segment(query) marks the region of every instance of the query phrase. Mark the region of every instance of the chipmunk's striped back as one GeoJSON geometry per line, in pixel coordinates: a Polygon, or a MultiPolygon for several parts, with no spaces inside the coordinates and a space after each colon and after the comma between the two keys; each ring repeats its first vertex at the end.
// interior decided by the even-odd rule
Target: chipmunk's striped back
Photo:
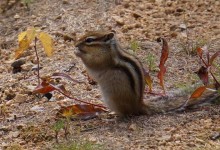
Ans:
{"type": "MultiPolygon", "coordinates": [[[[118,64],[122,66],[123,68],[127,68],[124,70],[127,70],[126,73],[129,77],[130,75],[130,81],[133,89],[138,96],[139,94],[139,98],[142,99],[143,97],[143,93],[145,85],[143,69],[142,65],[139,61],[135,56],[130,54],[121,48],[120,45],[115,42],[112,42],[111,45],[111,50],[116,52],[117,54],[118,60],[120,60],[118,64]]],[[[117,61],[117,58],[116,59],[117,61]]]]}

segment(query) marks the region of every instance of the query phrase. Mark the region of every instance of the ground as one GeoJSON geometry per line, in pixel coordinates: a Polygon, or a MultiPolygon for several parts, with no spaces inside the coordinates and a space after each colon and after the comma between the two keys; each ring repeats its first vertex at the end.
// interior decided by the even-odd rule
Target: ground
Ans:
{"type": "MultiPolygon", "coordinates": [[[[156,42],[157,37],[165,37],[170,47],[170,53],[166,64],[167,70],[165,77],[165,83],[167,94],[173,96],[172,100],[168,99],[158,99],[149,94],[145,94],[144,101],[151,101],[162,107],[160,104],[169,101],[174,107],[180,98],[174,95],[178,93],[184,95],[182,102],[191,94],[182,92],[192,85],[199,82],[199,78],[193,73],[201,67],[201,62],[196,54],[196,47],[207,45],[211,55],[220,49],[220,0],[197,1],[185,0],[148,0],[82,0],[37,0],[27,1],[28,7],[19,1],[15,3],[11,0],[8,8],[4,5],[7,0],[1,0],[0,11],[0,104],[1,108],[0,121],[0,149],[61,149],[56,142],[53,126],[58,119],[57,113],[62,105],[69,105],[77,103],[55,92],[50,100],[45,97],[36,96],[31,91],[37,84],[36,72],[32,69],[36,67],[36,60],[33,45],[20,57],[26,62],[22,66],[22,71],[14,74],[10,61],[18,45],[17,35],[28,27],[33,26],[37,27],[51,35],[54,40],[54,55],[49,58],[45,55],[40,44],[36,45],[39,51],[41,70],[41,76],[50,75],[55,72],[63,72],[69,74],[72,78],[84,82],[78,85],[68,81],[62,82],[75,98],[101,104],[100,92],[97,85],[93,85],[88,82],[83,64],[74,54],[74,42],[87,30],[115,30],[118,39],[123,47],[136,55],[146,67],[150,68],[150,74],[153,78],[154,82],[153,88],[156,93],[161,92],[161,88],[158,84],[157,74],[161,45],[156,42]],[[70,42],[64,37],[72,37],[70,42]]],[[[59,132],[58,137],[59,142],[68,145],[75,141],[81,149],[96,149],[156,149],[160,150],[169,149],[177,150],[194,149],[220,149],[220,141],[219,137],[220,129],[220,104],[207,104],[185,112],[133,117],[124,121],[119,121],[106,113],[96,118],[85,121],[79,120],[70,121],[69,135],[65,139],[63,130],[59,132]]],[[[219,58],[215,64],[219,67],[219,58]]]]}

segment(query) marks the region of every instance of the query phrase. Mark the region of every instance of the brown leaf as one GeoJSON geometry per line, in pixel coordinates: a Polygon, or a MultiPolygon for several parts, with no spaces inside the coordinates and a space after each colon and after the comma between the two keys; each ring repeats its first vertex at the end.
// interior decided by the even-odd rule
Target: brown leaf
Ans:
{"type": "Polygon", "coordinates": [[[92,105],[84,104],[77,104],[69,106],[65,107],[62,107],[59,112],[63,117],[67,117],[68,118],[73,117],[85,120],[90,119],[95,117],[100,113],[104,111],[103,109],[96,107],[92,105]]]}
{"type": "Polygon", "coordinates": [[[201,81],[202,81],[204,85],[208,85],[209,83],[208,70],[209,69],[203,66],[195,73],[199,76],[199,77],[201,81]]]}
{"type": "Polygon", "coordinates": [[[200,97],[206,89],[206,86],[202,86],[202,87],[197,88],[193,93],[190,98],[191,99],[195,99],[200,97]]]}

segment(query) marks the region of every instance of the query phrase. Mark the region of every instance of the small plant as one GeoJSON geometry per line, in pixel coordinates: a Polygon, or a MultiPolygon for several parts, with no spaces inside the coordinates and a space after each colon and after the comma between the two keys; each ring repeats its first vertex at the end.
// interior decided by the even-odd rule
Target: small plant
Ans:
{"type": "Polygon", "coordinates": [[[34,42],[34,48],[36,55],[38,67],[37,68],[38,75],[37,73],[38,78],[38,82],[40,85],[40,71],[39,73],[40,67],[40,63],[37,49],[37,45],[36,45],[38,40],[42,42],[40,43],[43,45],[45,52],[47,55],[48,56],[52,56],[53,52],[53,41],[49,34],[46,33],[39,30],[39,29],[32,27],[30,27],[25,31],[19,34],[18,37],[19,47],[15,52],[15,59],[19,58],[24,52],[26,50],[30,47],[30,43],[31,44],[33,40],[34,42]]]}
{"type": "Polygon", "coordinates": [[[188,104],[189,103],[196,100],[198,98],[202,96],[202,95],[206,90],[217,91],[219,92],[220,90],[220,82],[216,77],[213,72],[213,68],[214,66],[213,64],[215,59],[219,56],[220,56],[220,51],[215,52],[211,57],[207,48],[207,46],[202,47],[204,48],[199,48],[197,49],[197,53],[200,59],[203,64],[200,68],[196,73],[200,79],[203,83],[203,86],[198,87],[192,94],[190,98],[186,102],[185,106],[184,106],[185,108],[188,104]],[[212,77],[212,82],[211,84],[210,77],[212,77]],[[205,55],[206,59],[204,57],[205,55]]]}
{"type": "Polygon", "coordinates": [[[55,132],[55,137],[57,144],[59,142],[58,139],[58,134],[62,128],[63,130],[65,126],[65,125],[63,120],[58,120],[53,126],[52,128],[55,132]]]}
{"type": "Polygon", "coordinates": [[[146,58],[146,62],[148,65],[149,71],[157,71],[156,61],[156,57],[152,54],[150,52],[146,58]]]}
{"type": "Polygon", "coordinates": [[[139,49],[139,45],[138,41],[134,40],[132,42],[131,40],[131,45],[130,46],[133,51],[134,52],[135,52],[139,49]]]}
{"type": "Polygon", "coordinates": [[[206,41],[202,39],[190,40],[192,39],[187,38],[187,39],[182,41],[180,44],[182,48],[187,55],[195,56],[197,54],[197,50],[199,47],[203,47],[206,43],[206,41]]]}
{"type": "Polygon", "coordinates": [[[206,43],[206,40],[200,38],[194,39],[191,38],[189,34],[189,30],[187,26],[186,19],[182,25],[181,23],[182,34],[184,38],[181,40],[180,45],[187,55],[195,56],[197,54],[197,50],[199,47],[203,47],[206,43]]]}

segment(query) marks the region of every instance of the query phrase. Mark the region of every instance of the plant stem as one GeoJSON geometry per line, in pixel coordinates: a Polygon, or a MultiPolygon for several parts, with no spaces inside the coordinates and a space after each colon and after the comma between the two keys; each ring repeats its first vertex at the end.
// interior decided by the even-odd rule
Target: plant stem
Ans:
{"type": "MultiPolygon", "coordinates": [[[[102,106],[104,105],[92,104],[92,103],[77,99],[77,98],[72,97],[69,95],[68,95],[52,84],[49,84],[53,87],[60,93],[67,97],[76,101],[90,105],[91,105],[105,109],[108,107],[102,106]]],[[[107,112],[109,111],[106,110],[102,110],[107,112]]]]}
{"type": "Polygon", "coordinates": [[[56,143],[59,143],[58,138],[58,131],[55,131],[55,135],[56,143]]]}
{"type": "Polygon", "coordinates": [[[211,71],[210,69],[210,73],[213,78],[218,86],[220,85],[220,84],[217,79],[216,79],[214,75],[211,71]]]}
{"type": "Polygon", "coordinates": [[[35,36],[35,42],[34,47],[36,55],[37,61],[37,72],[38,84],[40,84],[40,65],[39,62],[40,64],[39,57],[37,51],[36,45],[37,41],[37,39],[35,36]]]}

